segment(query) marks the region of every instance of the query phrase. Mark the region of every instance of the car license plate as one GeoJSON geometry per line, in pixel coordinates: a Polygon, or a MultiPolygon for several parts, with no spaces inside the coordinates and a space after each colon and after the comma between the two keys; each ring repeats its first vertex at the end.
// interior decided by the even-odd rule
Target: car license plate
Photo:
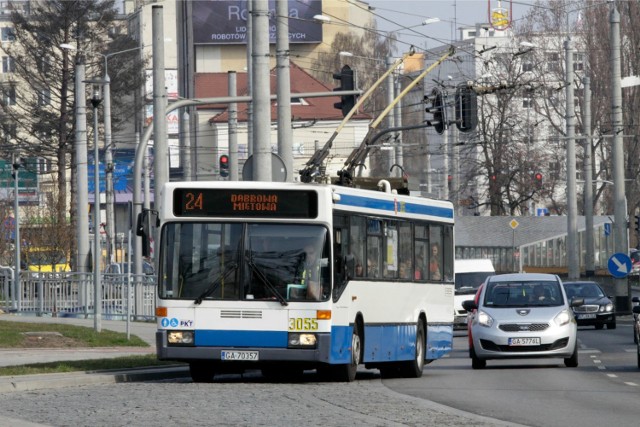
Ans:
{"type": "Polygon", "coordinates": [[[581,314],[577,315],[577,319],[594,319],[596,318],[596,314],[595,313],[592,313],[588,314],[581,314]]]}
{"type": "Polygon", "coordinates": [[[528,337],[524,338],[509,338],[508,342],[509,346],[535,346],[540,345],[540,338],[538,337],[528,337]]]}
{"type": "Polygon", "coordinates": [[[221,359],[224,361],[259,361],[259,351],[238,351],[222,350],[221,353],[221,359]]]}

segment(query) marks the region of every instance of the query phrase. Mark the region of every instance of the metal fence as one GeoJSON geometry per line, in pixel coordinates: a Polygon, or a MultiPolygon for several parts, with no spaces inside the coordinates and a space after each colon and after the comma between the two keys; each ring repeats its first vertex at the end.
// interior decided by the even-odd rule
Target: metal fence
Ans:
{"type": "MultiPolygon", "coordinates": [[[[13,268],[0,266],[0,309],[11,312],[62,317],[94,317],[94,286],[93,273],[47,273],[21,272],[19,283],[13,280],[13,268]]],[[[155,307],[156,291],[155,276],[127,274],[101,274],[102,299],[101,310],[103,320],[125,320],[128,314],[131,320],[155,320],[155,307]]]]}

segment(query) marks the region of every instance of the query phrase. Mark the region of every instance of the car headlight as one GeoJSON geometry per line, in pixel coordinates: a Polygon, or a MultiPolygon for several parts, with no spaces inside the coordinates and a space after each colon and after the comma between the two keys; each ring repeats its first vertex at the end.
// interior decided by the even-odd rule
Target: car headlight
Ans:
{"type": "Polygon", "coordinates": [[[554,322],[559,326],[563,326],[570,322],[573,318],[574,317],[570,314],[568,310],[564,310],[558,314],[554,319],[554,322]]]}
{"type": "Polygon", "coordinates": [[[477,321],[479,325],[487,327],[491,327],[494,321],[494,319],[487,313],[481,310],[479,310],[477,314],[477,321]]]}
{"type": "Polygon", "coordinates": [[[168,344],[173,345],[193,345],[194,341],[194,331],[167,331],[167,338],[168,344]]]}
{"type": "Polygon", "coordinates": [[[289,333],[288,343],[290,348],[294,347],[301,348],[299,347],[309,348],[313,348],[316,346],[317,338],[315,334],[309,333],[289,333]]]}
{"type": "Polygon", "coordinates": [[[601,305],[599,309],[600,312],[612,312],[613,310],[613,304],[611,303],[609,303],[605,305],[601,305]]]}

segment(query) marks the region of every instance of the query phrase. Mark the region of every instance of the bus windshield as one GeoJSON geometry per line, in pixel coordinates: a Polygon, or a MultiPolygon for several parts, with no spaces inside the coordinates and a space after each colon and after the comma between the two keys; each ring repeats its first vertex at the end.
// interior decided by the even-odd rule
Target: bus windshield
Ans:
{"type": "Polygon", "coordinates": [[[289,301],[311,301],[326,300],[330,294],[330,283],[329,248],[326,228],[320,225],[309,225],[249,223],[204,223],[191,222],[187,223],[167,223],[163,228],[163,248],[160,265],[160,283],[159,296],[164,299],[191,299],[198,303],[208,300],[276,300],[282,303],[289,301]]]}

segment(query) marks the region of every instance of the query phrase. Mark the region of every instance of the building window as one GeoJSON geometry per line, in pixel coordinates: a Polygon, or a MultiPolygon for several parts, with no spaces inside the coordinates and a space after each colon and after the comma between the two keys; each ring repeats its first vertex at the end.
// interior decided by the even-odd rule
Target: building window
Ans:
{"type": "Polygon", "coordinates": [[[16,104],[16,91],[14,86],[10,86],[3,88],[3,102],[5,106],[11,106],[16,104]]]}
{"type": "Polygon", "coordinates": [[[1,31],[1,40],[6,42],[15,41],[15,32],[13,27],[2,27],[0,31],[1,31]]]}
{"type": "Polygon", "coordinates": [[[522,65],[522,71],[525,72],[532,72],[533,70],[533,63],[531,62],[524,62],[522,65]]]}
{"type": "Polygon", "coordinates": [[[45,57],[38,57],[37,60],[37,69],[39,73],[47,73],[49,72],[51,68],[49,60],[49,58],[45,57]]]}
{"type": "Polygon", "coordinates": [[[554,52],[552,53],[547,53],[546,56],[547,67],[547,71],[560,71],[560,67],[559,54],[554,52]]]}
{"type": "Polygon", "coordinates": [[[49,89],[43,89],[38,91],[38,104],[39,106],[43,106],[50,105],[51,101],[51,93],[49,89]]]}
{"type": "Polygon", "coordinates": [[[584,56],[586,56],[582,53],[573,53],[573,67],[574,71],[580,71],[584,70],[584,56]]]}
{"type": "Polygon", "coordinates": [[[5,73],[14,73],[15,71],[15,59],[9,56],[3,56],[2,59],[2,72],[5,73]]]}

